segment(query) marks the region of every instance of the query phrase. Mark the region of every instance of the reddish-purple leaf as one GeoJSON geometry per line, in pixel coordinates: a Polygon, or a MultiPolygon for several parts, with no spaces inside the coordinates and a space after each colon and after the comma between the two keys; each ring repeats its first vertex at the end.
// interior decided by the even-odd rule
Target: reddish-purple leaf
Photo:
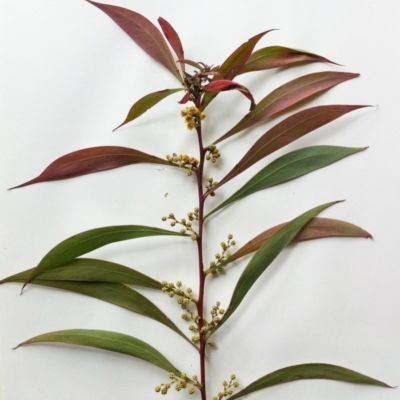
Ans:
{"type": "Polygon", "coordinates": [[[122,167],[128,165],[139,163],[152,163],[166,165],[172,165],[167,161],[162,159],[142,152],[134,149],[116,146],[102,146],[79,150],[65,155],[52,162],[39,176],[27,182],[10,189],[13,189],[37,183],[64,179],[76,177],[96,172],[122,167]]]}
{"type": "Polygon", "coordinates": [[[367,107],[363,105],[329,105],[314,107],[298,112],[279,123],[262,135],[239,162],[213,189],[216,189],[224,184],[250,167],[263,158],[312,131],[338,118],[347,113],[360,108],[367,107]]]}
{"type": "Polygon", "coordinates": [[[225,79],[233,79],[242,69],[248,59],[251,55],[254,48],[258,42],[264,35],[273,30],[273,29],[261,33],[251,38],[236,49],[222,64],[218,70],[225,79]]]}
{"type": "Polygon", "coordinates": [[[182,82],[182,78],[180,75],[170,50],[165,40],[157,27],[146,18],[140,14],[130,10],[117,6],[99,3],[90,0],[86,0],[104,12],[139,45],[142,49],[176,76],[179,81],[182,82]]]}
{"type": "Polygon", "coordinates": [[[176,92],[184,90],[183,88],[178,88],[176,89],[167,89],[160,91],[154,92],[147,95],[138,100],[131,108],[125,120],[118,126],[114,130],[114,131],[124,125],[134,120],[165,98],[176,92]]]}
{"type": "Polygon", "coordinates": [[[358,77],[360,74],[353,73],[325,71],[321,72],[309,74],[293,80],[279,87],[262,99],[251,112],[246,115],[230,130],[214,143],[220,142],[233,135],[241,131],[261,122],[278,113],[287,110],[292,106],[312,96],[322,92],[342,82],[358,77]]]}
{"type": "MultiPolygon", "coordinates": [[[[158,22],[166,38],[177,56],[178,59],[184,59],[184,52],[182,44],[180,39],[179,36],[175,30],[170,24],[170,23],[161,17],[159,17],[158,22]]],[[[180,62],[182,73],[186,72],[185,71],[185,67],[184,63],[180,62]]]]}
{"type": "Polygon", "coordinates": [[[217,92],[232,90],[238,90],[251,101],[250,110],[254,108],[255,104],[253,96],[247,88],[231,80],[222,79],[220,80],[213,81],[202,88],[206,92],[217,92]]]}
{"type": "Polygon", "coordinates": [[[191,60],[185,59],[178,59],[178,62],[182,63],[187,64],[199,70],[203,69],[202,68],[202,66],[198,63],[191,60]]]}
{"type": "Polygon", "coordinates": [[[243,68],[237,74],[241,74],[254,71],[266,70],[285,66],[293,64],[317,62],[322,62],[340,65],[328,59],[315,54],[299,50],[278,46],[270,46],[256,51],[251,54],[243,68]]]}
{"type": "Polygon", "coordinates": [[[188,91],[178,103],[181,104],[186,104],[190,99],[190,94],[188,91]]]}
{"type": "MultiPolygon", "coordinates": [[[[236,49],[222,64],[218,69],[218,71],[224,79],[232,80],[239,72],[244,66],[251,54],[258,41],[267,33],[271,31],[271,30],[261,33],[251,38],[236,49]]],[[[211,101],[215,98],[216,94],[205,93],[202,100],[201,109],[204,110],[211,101]]]]}
{"type": "MultiPolygon", "coordinates": [[[[359,227],[348,222],[334,219],[324,218],[317,217],[313,219],[296,235],[292,241],[296,242],[315,239],[333,237],[349,237],[372,238],[371,234],[359,227]]],[[[226,264],[238,259],[257,250],[277,232],[284,227],[288,223],[283,223],[267,230],[258,235],[238,250],[227,260],[226,264]]]]}

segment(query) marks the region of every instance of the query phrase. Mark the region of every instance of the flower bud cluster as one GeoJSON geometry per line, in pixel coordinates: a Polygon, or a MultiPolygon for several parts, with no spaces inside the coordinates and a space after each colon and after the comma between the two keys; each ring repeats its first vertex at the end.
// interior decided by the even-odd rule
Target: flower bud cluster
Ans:
{"type": "Polygon", "coordinates": [[[186,291],[182,290],[182,282],[178,281],[175,286],[175,284],[171,282],[163,281],[161,283],[163,292],[168,293],[169,297],[173,298],[175,296],[179,297],[177,301],[183,310],[186,310],[190,302],[196,303],[198,301],[192,297],[192,290],[189,286],[186,291]]]}
{"type": "Polygon", "coordinates": [[[212,189],[219,183],[216,181],[214,181],[212,177],[208,177],[207,180],[208,184],[205,186],[211,197],[215,196],[215,192],[212,189]]]}
{"type": "Polygon", "coordinates": [[[224,390],[223,391],[218,393],[218,395],[213,397],[212,400],[220,400],[225,397],[227,397],[233,394],[233,392],[232,388],[236,388],[240,385],[239,384],[236,380],[236,376],[233,374],[232,374],[229,382],[225,381],[222,382],[224,390]]]}
{"type": "Polygon", "coordinates": [[[229,234],[227,238],[228,238],[227,242],[221,242],[220,247],[221,245],[222,251],[223,252],[215,254],[215,261],[211,261],[210,263],[210,267],[206,272],[206,274],[211,273],[214,275],[224,272],[224,263],[229,259],[230,255],[228,251],[229,248],[236,245],[236,243],[233,239],[233,235],[229,234]]]}
{"type": "Polygon", "coordinates": [[[170,224],[173,228],[176,224],[182,225],[183,227],[180,231],[181,234],[185,234],[188,230],[191,234],[191,240],[196,241],[198,237],[198,236],[197,232],[193,229],[191,220],[192,222],[194,219],[198,219],[198,214],[199,210],[196,206],[194,214],[193,212],[188,213],[188,215],[189,221],[188,221],[184,218],[183,218],[179,220],[175,217],[173,213],[169,213],[168,217],[164,216],[162,217],[162,221],[164,221],[171,220],[170,224]],[[196,211],[197,208],[197,213],[196,211]]]}
{"type": "Polygon", "coordinates": [[[189,156],[185,154],[182,154],[178,156],[177,154],[173,153],[173,155],[167,154],[166,159],[170,162],[176,164],[180,167],[186,169],[186,175],[191,176],[193,172],[197,169],[199,162],[196,158],[189,156]]]}
{"type": "Polygon", "coordinates": [[[204,113],[199,110],[194,106],[190,106],[192,107],[187,107],[181,111],[181,116],[183,117],[184,121],[186,124],[188,129],[191,130],[199,126],[200,125],[200,121],[205,119],[205,113],[204,113]]]}
{"type": "Polygon", "coordinates": [[[188,387],[188,383],[192,383],[188,391],[189,394],[194,394],[195,390],[195,386],[200,387],[197,376],[195,374],[192,379],[193,380],[188,379],[185,373],[182,373],[178,378],[175,374],[171,372],[168,376],[171,382],[163,383],[155,387],[155,391],[163,395],[167,394],[169,389],[174,385],[175,391],[180,391],[188,387]]]}
{"type": "Polygon", "coordinates": [[[221,157],[221,155],[219,151],[215,145],[213,144],[212,144],[208,146],[206,150],[207,152],[205,159],[214,163],[215,163],[217,159],[221,157]]]}

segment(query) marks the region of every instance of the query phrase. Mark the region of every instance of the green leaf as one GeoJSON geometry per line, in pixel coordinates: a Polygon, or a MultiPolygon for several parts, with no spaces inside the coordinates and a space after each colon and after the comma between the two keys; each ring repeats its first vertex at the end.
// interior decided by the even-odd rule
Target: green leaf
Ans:
{"type": "MultiPolygon", "coordinates": [[[[190,343],[193,344],[179,329],[162,311],[143,295],[132,289],[122,284],[117,283],[99,282],[86,282],[66,281],[46,280],[41,278],[35,279],[30,283],[42,286],[55,288],[77,293],[101,300],[118,306],[148,317],[157,321],[171,329],[177,333],[190,343]]],[[[23,282],[25,279],[15,279],[14,277],[13,282],[23,282]]]]}
{"type": "Polygon", "coordinates": [[[138,225],[122,225],[120,226],[112,226],[104,227],[88,230],[73,236],[61,242],[46,254],[34,270],[25,283],[22,289],[33,279],[43,272],[52,268],[59,266],[64,263],[82,255],[90,252],[96,249],[111,243],[144,237],[163,235],[172,236],[183,236],[179,232],[175,232],[158,228],[138,225]]]}
{"type": "Polygon", "coordinates": [[[342,82],[358,77],[360,74],[341,72],[332,72],[328,71],[309,74],[293,80],[283,85],[276,89],[261,100],[252,111],[247,114],[230,130],[213,143],[216,144],[237,133],[243,130],[251,127],[259,123],[280,112],[287,110],[294,105],[312,96],[322,92],[342,82]]]}
{"type": "Polygon", "coordinates": [[[124,125],[132,121],[137,118],[155,105],[162,100],[167,97],[174,93],[184,90],[183,88],[177,88],[175,89],[167,89],[151,93],[143,97],[136,102],[131,108],[125,120],[118,126],[114,130],[114,131],[124,125]]]}
{"type": "Polygon", "coordinates": [[[311,363],[309,364],[301,364],[283,368],[266,375],[255,381],[245,388],[231,397],[230,400],[234,400],[254,392],[271,386],[299,380],[312,379],[323,379],[378,386],[390,388],[390,386],[385,383],[374,379],[367,376],[346,368],[334,365],[321,363],[311,363]]]}
{"type": "Polygon", "coordinates": [[[182,83],[182,79],[177,68],[171,52],[164,38],[155,25],[142,15],[136,12],[117,6],[93,2],[95,1],[86,0],[101,10],[107,15],[123,30],[148,54],[154,59],[163,65],[167,69],[182,83]]]}
{"type": "MultiPolygon", "coordinates": [[[[316,239],[334,237],[347,237],[372,238],[372,235],[358,226],[345,221],[319,217],[317,218],[313,218],[292,240],[292,242],[297,242],[316,239]]],[[[224,264],[225,265],[246,255],[258,250],[263,244],[270,240],[272,236],[285,226],[287,222],[273,227],[263,232],[255,237],[230,256],[224,264]]]]}
{"type": "Polygon", "coordinates": [[[328,105],[314,107],[298,112],[285,119],[273,127],[260,137],[245,155],[223,179],[216,185],[212,188],[215,190],[253,165],[257,162],[281,148],[320,127],[342,116],[347,113],[368,106],[358,105],[328,105]]]}
{"type": "Polygon", "coordinates": [[[291,180],[329,165],[343,158],[367,149],[365,148],[353,148],[333,146],[313,146],[291,152],[281,157],[269,164],[248,181],[245,185],[217,207],[205,216],[206,218],[221,209],[232,203],[256,192],[291,180]]]}
{"type": "Polygon", "coordinates": [[[34,343],[53,342],[62,343],[85,346],[106,350],[127,355],[133,357],[141,359],[167,371],[179,375],[181,374],[179,370],[172,365],[163,355],[154,348],[146,343],[134,337],[125,334],[114,332],[99,330],[92,330],[74,329],[72,330],[67,330],[51,332],[34,337],[18,345],[16,348],[34,343]]]}
{"type": "MultiPolygon", "coordinates": [[[[75,281],[98,282],[103,282],[127,284],[142,287],[161,290],[162,286],[161,283],[135,270],[119,264],[103,260],[84,258],[77,258],[45,271],[39,275],[40,280],[57,281],[75,281]]],[[[25,282],[36,268],[32,268],[6,278],[0,281],[0,284],[10,282],[25,282]]]]}
{"type": "Polygon", "coordinates": [[[240,74],[256,71],[266,70],[301,63],[322,62],[340,65],[318,55],[300,50],[277,46],[269,46],[271,47],[266,47],[253,52],[244,66],[239,73],[240,74]]]}
{"type": "Polygon", "coordinates": [[[230,303],[226,311],[218,325],[211,331],[214,332],[221,327],[234,312],[247,294],[250,289],[261,275],[280,253],[293,239],[308,222],[322,211],[339,201],[335,201],[318,206],[302,214],[288,223],[280,230],[273,235],[257,252],[252,258],[241,275],[233,292],[230,303]]]}
{"type": "Polygon", "coordinates": [[[121,167],[138,163],[149,163],[173,166],[175,165],[165,160],[137,150],[135,149],[118,146],[101,146],[83,149],[69,153],[57,159],[48,166],[40,175],[33,179],[10,189],[14,189],[37,183],[46,182],[71,178],[121,167]]]}

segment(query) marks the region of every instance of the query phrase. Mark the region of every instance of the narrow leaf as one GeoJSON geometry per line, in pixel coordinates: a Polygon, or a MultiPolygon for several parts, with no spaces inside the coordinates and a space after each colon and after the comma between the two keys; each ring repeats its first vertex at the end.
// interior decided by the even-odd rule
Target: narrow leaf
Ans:
{"type": "Polygon", "coordinates": [[[250,110],[254,108],[255,106],[254,98],[248,89],[242,85],[233,81],[225,79],[221,79],[219,80],[213,81],[202,88],[206,92],[218,92],[232,90],[237,90],[239,91],[250,100],[251,103],[250,110]]]}
{"type": "MultiPolygon", "coordinates": [[[[308,240],[333,237],[349,237],[372,238],[372,235],[358,226],[345,221],[318,217],[311,220],[292,240],[292,242],[298,242],[308,240]]],[[[257,250],[273,236],[277,232],[284,227],[288,223],[284,223],[273,227],[259,234],[229,257],[225,264],[227,264],[257,250]]]]}
{"type": "Polygon", "coordinates": [[[217,211],[236,201],[248,196],[256,192],[288,181],[299,177],[329,165],[343,158],[367,149],[365,148],[353,148],[333,146],[313,146],[304,148],[288,153],[274,161],[261,170],[240,189],[208,214],[206,218],[217,211]]]}
{"type": "Polygon", "coordinates": [[[85,346],[106,350],[127,355],[133,357],[141,359],[167,371],[176,374],[180,376],[180,371],[173,366],[163,355],[154,348],[146,343],[134,337],[125,334],[114,332],[99,330],[92,330],[74,329],[72,330],[67,330],[51,332],[34,337],[18,345],[16,348],[35,343],[52,342],[62,343],[85,346]]]}
{"type": "Polygon", "coordinates": [[[221,74],[223,78],[231,80],[240,72],[247,61],[251,55],[254,48],[260,39],[266,34],[274,30],[274,29],[262,32],[254,36],[237,48],[221,65],[218,69],[221,74]]]}
{"type": "Polygon", "coordinates": [[[273,235],[256,253],[252,258],[239,278],[232,295],[230,303],[226,311],[221,320],[213,330],[214,333],[234,312],[247,294],[250,289],[261,275],[280,253],[293,239],[308,222],[322,211],[327,208],[337,203],[337,201],[324,204],[314,208],[302,214],[298,217],[288,223],[280,230],[273,235]]]}
{"type": "Polygon", "coordinates": [[[124,125],[134,120],[165,98],[176,92],[184,90],[183,88],[177,88],[175,89],[167,89],[160,91],[154,92],[147,95],[138,100],[131,108],[125,120],[118,126],[112,131],[114,131],[124,125]]]}
{"type": "Polygon", "coordinates": [[[338,118],[347,113],[360,108],[367,107],[362,105],[328,105],[322,106],[314,107],[298,112],[279,123],[262,135],[239,162],[217,185],[213,187],[214,190],[221,186],[253,165],[257,162],[279,149],[320,127],[338,118]]]}
{"type": "Polygon", "coordinates": [[[177,102],[180,104],[186,104],[190,99],[190,93],[188,92],[187,91],[180,101],[177,102]]]}
{"type": "MultiPolygon", "coordinates": [[[[153,319],[168,327],[177,333],[190,343],[193,344],[179,329],[162,311],[143,295],[132,289],[122,284],[105,282],[82,282],[72,281],[50,280],[42,279],[45,273],[38,279],[34,279],[31,283],[36,285],[55,288],[77,293],[101,300],[118,306],[153,319]]],[[[25,279],[13,279],[13,282],[24,282],[28,276],[25,276],[25,279]]],[[[23,276],[28,274],[20,274],[23,276]]]]}
{"type": "Polygon", "coordinates": [[[173,166],[168,161],[134,149],[117,146],[100,146],[80,150],[69,153],[57,159],[48,166],[40,175],[35,178],[17,186],[10,188],[9,190],[26,186],[37,183],[66,179],[108,170],[138,163],[149,163],[173,166]]]}
{"type": "Polygon", "coordinates": [[[182,79],[176,67],[175,61],[165,40],[157,27],[146,18],[140,14],[130,10],[117,6],[99,3],[90,0],[86,0],[101,10],[106,14],[123,30],[147,53],[154,59],[160,63],[172,73],[182,83],[182,79]]]}
{"type": "MultiPolygon", "coordinates": [[[[142,287],[161,290],[162,286],[161,283],[135,270],[119,264],[103,260],[84,258],[77,258],[69,261],[44,272],[39,275],[39,279],[49,281],[75,281],[98,282],[103,282],[127,284],[142,287]]],[[[10,282],[25,282],[35,269],[32,268],[6,278],[0,281],[0,284],[10,282]]]]}
{"type": "Polygon", "coordinates": [[[48,270],[61,265],[75,258],[111,243],[144,237],[163,235],[174,236],[183,236],[179,232],[175,232],[158,228],[136,225],[123,225],[119,226],[111,226],[98,228],[82,232],[65,240],[60,243],[47,253],[34,270],[25,283],[22,289],[31,281],[40,274],[48,270]]]}
{"type": "Polygon", "coordinates": [[[385,383],[372,378],[349,369],[335,365],[319,363],[312,363],[308,364],[304,364],[296,365],[280,369],[264,376],[254,382],[230,398],[230,400],[234,400],[259,390],[272,386],[293,381],[309,379],[323,379],[378,386],[390,388],[390,386],[385,383]]]}
{"type": "Polygon", "coordinates": [[[243,130],[255,125],[280,112],[287,110],[292,106],[312,96],[322,92],[342,82],[358,77],[360,74],[340,72],[330,72],[328,71],[309,74],[293,80],[283,85],[276,89],[261,100],[254,109],[247,114],[230,130],[214,143],[220,142],[233,135],[243,130]]]}
{"type": "MultiPolygon", "coordinates": [[[[175,30],[170,23],[161,17],[159,17],[158,20],[160,26],[164,34],[164,35],[174,51],[178,59],[184,59],[184,52],[182,44],[179,36],[175,30]]],[[[186,72],[185,71],[185,64],[180,62],[182,73],[186,72]]]]}
{"type": "MultiPolygon", "coordinates": [[[[274,29],[267,31],[263,32],[251,38],[236,49],[221,65],[218,69],[218,71],[223,79],[231,80],[235,77],[244,66],[246,62],[250,56],[254,48],[260,39],[267,33],[274,29]]],[[[204,110],[211,101],[215,98],[216,94],[205,93],[205,94],[202,100],[201,109],[204,110]]]]}
{"type": "Polygon", "coordinates": [[[244,66],[238,74],[241,74],[254,71],[266,70],[301,63],[305,63],[320,62],[340,65],[336,63],[318,55],[300,50],[277,46],[270,46],[258,50],[252,53],[244,66]]]}

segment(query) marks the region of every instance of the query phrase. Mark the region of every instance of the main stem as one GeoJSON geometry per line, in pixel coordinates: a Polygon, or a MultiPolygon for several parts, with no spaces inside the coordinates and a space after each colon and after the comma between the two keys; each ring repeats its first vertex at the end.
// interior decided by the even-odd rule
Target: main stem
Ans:
{"type": "Polygon", "coordinates": [[[201,384],[202,385],[201,392],[201,399],[206,400],[206,378],[205,359],[206,341],[205,334],[200,331],[204,324],[204,297],[205,281],[206,275],[204,271],[203,258],[203,234],[204,212],[203,183],[203,170],[206,151],[203,146],[201,121],[196,128],[198,138],[199,150],[199,165],[196,173],[197,177],[199,210],[198,219],[199,230],[197,239],[198,257],[199,283],[199,296],[197,306],[197,311],[200,318],[198,324],[200,340],[200,362],[201,384]]]}

